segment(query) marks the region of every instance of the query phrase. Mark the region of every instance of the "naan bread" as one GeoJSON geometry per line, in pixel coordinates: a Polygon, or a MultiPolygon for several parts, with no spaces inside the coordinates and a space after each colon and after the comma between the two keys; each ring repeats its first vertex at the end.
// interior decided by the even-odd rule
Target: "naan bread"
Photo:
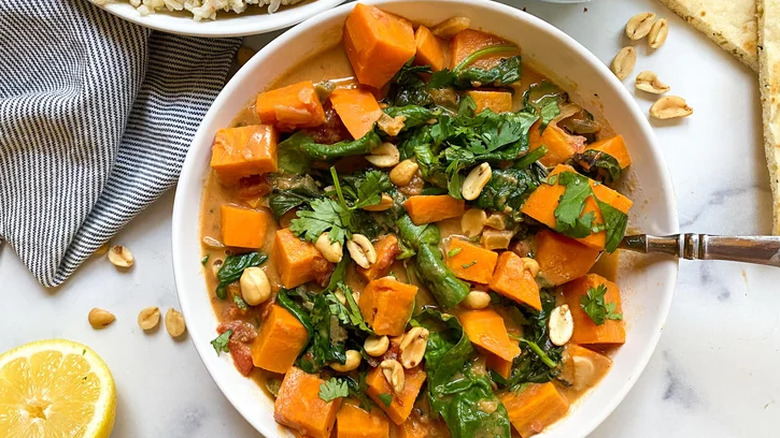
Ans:
{"type": "Polygon", "coordinates": [[[710,38],[716,43],[754,70],[758,70],[757,49],[756,5],[754,0],[659,0],[664,4],[710,38]]]}
{"type": "Polygon", "coordinates": [[[770,181],[774,202],[774,221],[773,234],[780,234],[780,0],[758,0],[759,46],[759,77],[763,109],[765,149],[770,177],[770,181]]]}

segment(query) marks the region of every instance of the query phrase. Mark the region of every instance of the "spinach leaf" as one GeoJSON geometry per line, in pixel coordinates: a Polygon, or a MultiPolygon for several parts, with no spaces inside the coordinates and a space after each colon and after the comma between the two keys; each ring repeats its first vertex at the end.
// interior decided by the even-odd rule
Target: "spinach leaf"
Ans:
{"type": "Polygon", "coordinates": [[[281,170],[288,173],[301,174],[307,171],[314,160],[328,160],[347,156],[367,154],[375,147],[381,144],[381,137],[373,130],[357,140],[346,140],[330,145],[317,143],[304,131],[297,132],[278,144],[278,165],[281,170]]]}
{"type": "Polygon", "coordinates": [[[605,294],[608,292],[605,283],[598,286],[589,288],[585,295],[581,296],[581,302],[580,306],[596,325],[600,325],[604,324],[606,320],[622,320],[622,313],[615,313],[616,307],[616,302],[605,302],[605,294]]]}
{"type": "Polygon", "coordinates": [[[492,437],[510,437],[511,429],[506,410],[494,394],[489,379],[483,375],[478,375],[472,371],[470,361],[476,353],[460,324],[453,316],[427,309],[418,317],[419,324],[431,330],[425,355],[425,365],[428,376],[428,397],[433,410],[439,413],[445,421],[453,438],[492,437]],[[496,404],[496,409],[489,413],[479,408],[484,403],[496,404]]]}
{"type": "MultiPolygon", "coordinates": [[[[549,339],[548,326],[550,314],[555,307],[555,297],[546,290],[541,290],[540,295],[542,303],[542,308],[539,312],[526,307],[518,307],[513,304],[508,304],[522,314],[525,321],[523,325],[524,331],[524,337],[520,339],[521,354],[514,359],[510,376],[507,380],[495,373],[491,373],[492,380],[500,386],[515,391],[521,390],[528,383],[544,383],[552,380],[559,375],[563,348],[555,346],[549,339]]],[[[504,305],[503,301],[498,305],[504,305]]]]}
{"type": "Polygon", "coordinates": [[[430,66],[413,66],[414,59],[411,59],[402,67],[390,82],[388,93],[385,99],[391,106],[403,106],[407,105],[428,106],[433,104],[433,98],[427,90],[427,86],[419,74],[430,74],[431,70],[430,66]]]}
{"type": "Polygon", "coordinates": [[[280,289],[276,297],[276,301],[279,305],[287,310],[296,317],[307,330],[309,334],[309,339],[310,341],[314,333],[314,330],[311,319],[307,311],[289,296],[289,290],[285,289],[280,289]]]}
{"type": "Polygon", "coordinates": [[[233,255],[228,255],[217,273],[218,284],[216,290],[217,297],[221,299],[225,299],[227,295],[227,287],[229,284],[239,280],[244,270],[249,267],[261,266],[267,259],[267,255],[259,252],[250,252],[248,253],[233,255]]]}
{"type": "Polygon", "coordinates": [[[474,203],[477,207],[502,212],[509,215],[516,220],[522,220],[521,208],[527,198],[541,183],[538,175],[529,169],[520,169],[509,168],[493,170],[491,178],[474,203]]]}
{"type": "Polygon", "coordinates": [[[623,171],[616,158],[605,152],[591,149],[583,152],[572,157],[572,161],[583,174],[607,184],[611,184],[622,176],[623,171]]]}
{"type": "Polygon", "coordinates": [[[597,203],[604,219],[604,225],[606,237],[605,244],[605,251],[612,253],[617,249],[625,235],[628,219],[626,214],[607,203],[597,200],[597,203]]]}
{"type": "Polygon", "coordinates": [[[430,120],[435,119],[441,112],[441,110],[432,110],[423,106],[415,105],[408,105],[404,106],[393,106],[383,109],[384,112],[391,117],[401,116],[405,118],[404,122],[404,126],[401,132],[424,125],[430,120]]]}
{"type": "Polygon", "coordinates": [[[552,119],[560,114],[560,106],[564,104],[568,101],[568,95],[550,81],[542,81],[541,83],[532,85],[524,94],[524,104],[525,108],[533,109],[534,113],[538,115],[541,119],[540,128],[540,132],[544,130],[552,119]]]}
{"type": "Polygon", "coordinates": [[[473,55],[485,56],[496,52],[507,52],[507,46],[492,46],[476,52],[462,62],[451,71],[447,69],[434,73],[429,84],[430,88],[438,88],[453,87],[457,89],[468,89],[476,86],[487,87],[503,87],[508,86],[520,80],[522,71],[522,57],[518,55],[503,59],[495,66],[487,70],[479,67],[468,67],[476,58],[470,59],[473,55]]]}
{"type": "Polygon", "coordinates": [[[469,285],[457,278],[451,270],[447,267],[437,246],[441,239],[438,227],[432,223],[422,226],[415,225],[409,216],[405,215],[397,221],[400,239],[406,247],[411,248],[416,254],[414,262],[418,276],[434,296],[438,303],[445,307],[453,307],[460,303],[469,294],[469,285]]]}
{"type": "Polygon", "coordinates": [[[322,196],[321,192],[313,178],[309,175],[299,176],[292,176],[286,175],[275,179],[273,184],[274,188],[268,199],[270,208],[272,212],[277,220],[286,213],[291,210],[307,204],[313,200],[322,196]]]}

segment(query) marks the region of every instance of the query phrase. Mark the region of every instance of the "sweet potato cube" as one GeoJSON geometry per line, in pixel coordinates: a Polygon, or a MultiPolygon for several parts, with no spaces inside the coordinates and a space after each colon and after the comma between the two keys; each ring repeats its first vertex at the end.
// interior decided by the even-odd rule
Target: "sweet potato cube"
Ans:
{"type": "Polygon", "coordinates": [[[402,391],[398,394],[394,393],[379,367],[374,368],[367,373],[366,380],[367,387],[366,392],[377,405],[382,409],[395,424],[400,425],[408,418],[413,408],[414,403],[426,378],[426,374],[420,365],[411,369],[405,369],[405,383],[402,391]],[[378,396],[382,394],[388,394],[393,397],[390,405],[386,406],[378,396]]]}
{"type": "Polygon", "coordinates": [[[605,320],[603,324],[597,326],[581,306],[581,300],[591,288],[595,288],[603,284],[607,289],[604,299],[604,303],[616,303],[615,313],[622,313],[621,300],[618,285],[596,274],[588,274],[564,285],[563,290],[564,298],[570,309],[574,324],[574,330],[571,341],[577,344],[592,345],[616,345],[625,343],[625,329],[623,320],[605,320]]]}
{"type": "Polygon", "coordinates": [[[531,127],[529,131],[529,150],[532,151],[543,145],[547,148],[547,153],[539,160],[544,166],[551,167],[561,164],[571,158],[574,154],[583,152],[585,149],[585,137],[572,135],[567,134],[564,130],[555,125],[551,124],[547,125],[543,132],[540,132],[540,121],[536,121],[531,127]]]}
{"type": "Polygon", "coordinates": [[[273,250],[274,259],[281,278],[282,286],[289,289],[316,279],[319,272],[323,271],[323,265],[327,271],[328,263],[312,243],[303,241],[297,237],[288,229],[284,228],[276,232],[273,250]]]}
{"type": "Polygon", "coordinates": [[[512,361],[506,360],[499,356],[487,351],[483,354],[486,360],[486,364],[487,368],[494,371],[499,375],[506,379],[510,378],[512,367],[512,361]]]}
{"type": "Polygon", "coordinates": [[[559,234],[551,230],[542,230],[534,236],[535,250],[535,259],[540,266],[540,277],[546,280],[550,285],[557,286],[584,275],[592,268],[598,258],[600,251],[591,248],[571,238],[559,234]]]}
{"type": "Polygon", "coordinates": [[[341,120],[354,139],[360,138],[372,130],[375,122],[379,119],[382,114],[382,110],[373,94],[368,90],[364,88],[337,88],[330,96],[331,104],[341,120]]]}
{"type": "Polygon", "coordinates": [[[507,361],[512,361],[521,351],[517,342],[510,339],[503,318],[494,310],[488,308],[480,310],[469,310],[463,311],[457,316],[470,341],[477,345],[507,361]]]}
{"type": "MultiPolygon", "coordinates": [[[[560,199],[566,190],[566,186],[560,185],[556,180],[555,184],[543,184],[531,193],[522,208],[522,212],[551,228],[555,228],[556,220],[554,212],[558,205],[560,199]]],[[[627,214],[632,205],[633,201],[604,185],[588,179],[596,198],[600,201],[608,204],[620,211],[627,214]]],[[[603,250],[606,243],[606,231],[600,231],[576,240],[594,249],[603,250]]],[[[582,215],[594,212],[594,225],[604,225],[604,220],[597,203],[591,195],[586,199],[582,215]]],[[[554,176],[566,172],[576,172],[569,165],[558,165],[549,175],[554,176]]]]}
{"type": "Polygon", "coordinates": [[[297,318],[281,306],[273,304],[260,329],[257,337],[252,346],[252,360],[255,366],[275,373],[285,373],[292,367],[299,354],[306,344],[308,339],[308,331],[297,318]]]}
{"type": "Polygon", "coordinates": [[[221,207],[221,226],[222,242],[227,246],[257,249],[261,248],[264,244],[266,231],[270,220],[270,215],[263,210],[257,210],[245,208],[229,204],[223,204],[221,207]]]}
{"type": "Polygon", "coordinates": [[[416,47],[414,34],[411,24],[407,21],[372,6],[358,3],[346,19],[343,37],[344,48],[357,78],[360,83],[376,88],[381,88],[415,55],[416,47]]]}
{"type": "Polygon", "coordinates": [[[389,234],[384,236],[374,243],[374,247],[377,254],[377,261],[368,268],[357,267],[357,271],[365,280],[370,281],[388,274],[400,251],[397,237],[393,234],[389,234]]]}
{"type": "Polygon", "coordinates": [[[526,438],[541,432],[546,427],[552,424],[567,414],[569,402],[560,394],[551,382],[540,384],[532,383],[520,393],[510,391],[498,397],[507,409],[509,420],[521,437],[526,438]]]}
{"type": "Polygon", "coordinates": [[[341,398],[328,402],[323,401],[319,396],[320,386],[324,381],[315,375],[307,373],[293,366],[285,376],[274,404],[274,417],[277,422],[288,427],[297,433],[311,438],[329,438],[342,400],[341,398]]]}
{"type": "Polygon", "coordinates": [[[325,112],[311,80],[298,83],[268,91],[259,94],[256,99],[256,111],[258,116],[263,123],[272,124],[282,131],[292,131],[298,128],[316,127],[322,125],[325,121],[325,112]]]}
{"type": "Polygon", "coordinates": [[[472,90],[465,93],[473,99],[476,105],[475,114],[478,114],[484,110],[489,109],[495,113],[510,112],[512,109],[512,97],[511,93],[502,91],[490,91],[472,90]]]}
{"type": "Polygon", "coordinates": [[[569,342],[566,346],[562,359],[561,373],[558,378],[572,385],[561,389],[562,394],[572,401],[584,390],[597,384],[610,369],[612,361],[609,357],[579,345],[569,342]],[[584,359],[591,362],[593,366],[594,373],[590,374],[578,372],[574,361],[584,359]]]}
{"type": "Polygon", "coordinates": [[[455,34],[449,43],[450,47],[451,59],[450,67],[454,68],[467,57],[475,52],[484,48],[501,45],[510,45],[514,47],[508,50],[504,53],[493,54],[481,57],[468,65],[471,67],[479,68],[487,70],[494,67],[503,59],[512,56],[518,55],[520,52],[516,46],[497,36],[484,32],[472,29],[466,29],[455,34]]]}
{"type": "Polygon", "coordinates": [[[210,165],[220,180],[226,184],[236,184],[241,178],[253,175],[273,172],[277,171],[277,150],[278,134],[272,125],[253,125],[241,127],[222,129],[217,131],[212,149],[212,155],[210,165]]]}
{"type": "Polygon", "coordinates": [[[496,292],[521,304],[525,304],[537,310],[541,310],[541,302],[539,288],[534,277],[529,270],[525,269],[523,261],[518,255],[511,251],[505,251],[499,256],[496,268],[491,280],[489,287],[496,292]]]}
{"type": "Polygon", "coordinates": [[[360,295],[358,305],[365,320],[378,335],[398,336],[403,334],[407,323],[411,317],[418,288],[414,285],[403,283],[392,277],[384,277],[370,281],[360,295]]]}
{"type": "Polygon", "coordinates": [[[369,412],[363,409],[352,401],[348,401],[343,403],[336,417],[336,438],[389,438],[390,422],[384,412],[378,408],[374,408],[369,412]]]}
{"type": "Polygon", "coordinates": [[[495,252],[473,244],[465,240],[456,238],[451,238],[447,247],[445,261],[447,266],[452,270],[456,277],[473,282],[484,284],[490,283],[497,261],[499,255],[495,252]]]}
{"type": "Polygon", "coordinates": [[[404,207],[412,220],[417,225],[421,225],[460,216],[465,212],[465,201],[456,199],[446,194],[444,195],[418,195],[410,196],[404,203],[404,207]]]}
{"type": "Polygon", "coordinates": [[[629,154],[625,145],[624,139],[622,135],[619,135],[598,141],[587,146],[586,150],[594,150],[603,152],[615,158],[622,169],[627,168],[631,163],[631,159],[629,154]]]}
{"type": "Polygon", "coordinates": [[[417,65],[429,65],[434,72],[444,69],[447,65],[446,57],[444,47],[444,43],[437,38],[427,27],[420,25],[415,32],[416,53],[414,63],[417,65]]]}

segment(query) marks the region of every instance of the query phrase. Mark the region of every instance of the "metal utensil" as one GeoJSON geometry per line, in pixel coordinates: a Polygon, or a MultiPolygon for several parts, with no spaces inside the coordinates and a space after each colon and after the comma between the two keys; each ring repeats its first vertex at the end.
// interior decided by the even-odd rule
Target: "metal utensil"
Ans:
{"type": "Polygon", "coordinates": [[[683,234],[664,236],[655,236],[646,234],[625,236],[621,243],[619,248],[645,253],[662,253],[674,255],[689,260],[722,260],[774,266],[780,267],[780,236],[723,236],[687,233],[683,234]]]}

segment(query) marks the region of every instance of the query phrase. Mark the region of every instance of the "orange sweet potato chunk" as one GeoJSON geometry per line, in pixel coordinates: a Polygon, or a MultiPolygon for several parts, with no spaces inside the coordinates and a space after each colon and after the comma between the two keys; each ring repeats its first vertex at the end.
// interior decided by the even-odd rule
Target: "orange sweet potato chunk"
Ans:
{"type": "MultiPolygon", "coordinates": [[[[567,188],[557,183],[552,185],[543,184],[534,191],[529,197],[521,209],[523,213],[550,227],[555,228],[556,220],[554,212],[558,205],[560,199],[567,188]]],[[[589,179],[590,184],[597,199],[627,214],[632,205],[632,201],[609,187],[589,179]]],[[[603,250],[606,243],[606,234],[604,230],[575,240],[577,240],[594,249],[603,250]]],[[[595,216],[594,225],[601,225],[605,222],[597,204],[592,195],[586,200],[583,215],[593,212],[595,216]]],[[[565,172],[576,172],[569,165],[559,165],[549,174],[553,176],[565,172]]]]}
{"type": "Polygon", "coordinates": [[[358,273],[366,280],[370,281],[388,274],[400,251],[397,237],[393,234],[389,234],[384,236],[374,243],[374,247],[377,254],[377,262],[373,264],[367,269],[359,266],[357,268],[358,273]]]}
{"type": "Polygon", "coordinates": [[[487,368],[494,371],[499,375],[506,379],[510,378],[512,366],[512,361],[505,360],[501,357],[490,352],[484,352],[484,356],[486,360],[486,364],[487,368]]]}
{"type": "Polygon", "coordinates": [[[497,53],[481,57],[468,65],[472,67],[486,69],[494,68],[502,59],[519,54],[519,50],[516,46],[497,36],[473,29],[466,29],[454,35],[449,44],[450,46],[451,60],[450,67],[454,68],[463,60],[473,53],[483,48],[500,45],[511,45],[515,47],[504,53],[497,53]]]}
{"type": "Polygon", "coordinates": [[[360,138],[372,130],[375,122],[379,119],[382,114],[382,110],[373,94],[368,90],[364,88],[337,88],[330,96],[331,104],[341,120],[354,139],[360,138]]]}
{"type": "Polygon", "coordinates": [[[265,210],[257,210],[245,208],[229,204],[223,204],[221,207],[221,226],[222,242],[227,246],[257,249],[261,248],[264,244],[266,231],[270,220],[270,216],[265,210]]]}
{"type": "Polygon", "coordinates": [[[566,399],[560,394],[551,382],[540,384],[532,383],[520,393],[510,392],[503,394],[499,398],[508,411],[509,420],[521,437],[526,438],[541,432],[546,427],[552,424],[561,418],[567,413],[569,405],[566,399]]]}
{"type": "Polygon", "coordinates": [[[275,125],[279,129],[283,131],[292,131],[298,128],[316,127],[322,125],[325,121],[325,112],[311,80],[298,83],[268,91],[259,94],[256,99],[256,111],[258,116],[263,123],[275,125]]]}
{"type": "Polygon", "coordinates": [[[426,374],[420,366],[410,369],[405,369],[405,383],[402,391],[398,394],[394,393],[379,367],[374,368],[367,373],[366,380],[367,387],[366,392],[371,398],[390,418],[397,425],[404,423],[409,416],[413,408],[414,403],[426,378],[426,374]],[[378,396],[382,394],[389,394],[393,397],[390,405],[386,406],[378,396]]]}
{"type": "Polygon", "coordinates": [[[476,105],[475,114],[478,114],[484,110],[489,109],[495,113],[510,112],[512,109],[512,97],[511,93],[502,91],[490,91],[472,90],[465,93],[473,99],[476,105]]]}
{"type": "Polygon", "coordinates": [[[585,143],[585,137],[579,136],[569,135],[561,128],[553,124],[548,124],[544,131],[540,133],[540,121],[536,121],[531,127],[529,131],[529,150],[532,151],[543,145],[547,147],[547,152],[539,161],[547,167],[555,166],[563,163],[572,157],[574,154],[583,152],[586,148],[585,143]]]}
{"type": "Polygon", "coordinates": [[[443,70],[447,65],[444,43],[435,36],[427,27],[420,25],[415,32],[416,54],[414,63],[417,65],[430,65],[433,72],[443,70]]]}
{"type": "Polygon", "coordinates": [[[498,253],[473,244],[465,240],[456,238],[451,238],[447,247],[445,260],[446,264],[452,271],[456,277],[466,280],[482,284],[487,284],[491,281],[498,257],[498,253]]]}
{"type": "Polygon", "coordinates": [[[344,48],[357,78],[360,83],[376,88],[381,88],[415,55],[416,47],[414,34],[411,24],[407,21],[372,6],[358,3],[346,19],[343,40],[344,48]]]}
{"type": "Polygon", "coordinates": [[[308,331],[295,316],[281,306],[273,304],[260,329],[251,351],[253,363],[257,367],[276,373],[285,373],[290,369],[308,340],[308,331]]]}
{"type": "Polygon", "coordinates": [[[288,229],[284,228],[276,232],[273,250],[273,256],[280,275],[282,284],[285,288],[289,289],[316,279],[323,266],[329,267],[328,263],[312,243],[303,241],[297,237],[288,229]]]}
{"type": "Polygon", "coordinates": [[[573,239],[559,234],[551,230],[542,230],[534,236],[535,252],[535,260],[540,264],[540,276],[553,286],[560,285],[586,274],[592,268],[599,256],[600,252],[573,239]]]}
{"type": "Polygon", "coordinates": [[[324,381],[315,375],[309,374],[293,366],[285,376],[274,404],[274,417],[277,422],[290,428],[298,434],[314,438],[329,438],[342,400],[341,398],[325,403],[319,396],[320,386],[324,381]]]}
{"type": "Polygon", "coordinates": [[[524,269],[524,265],[522,259],[518,255],[511,251],[505,251],[499,256],[496,268],[489,285],[490,289],[521,304],[525,304],[537,310],[541,310],[541,303],[539,289],[534,277],[529,270],[524,269]]]}
{"type": "Polygon", "coordinates": [[[571,341],[577,344],[606,346],[623,344],[625,340],[624,320],[613,320],[607,319],[602,325],[596,325],[590,317],[580,306],[582,297],[586,295],[589,289],[604,284],[608,288],[604,298],[605,303],[616,303],[615,313],[622,313],[621,299],[618,285],[596,274],[588,274],[564,285],[563,290],[564,298],[570,309],[574,324],[574,330],[571,341]]]}
{"type": "Polygon", "coordinates": [[[503,319],[495,310],[489,309],[461,311],[457,317],[468,337],[471,342],[477,345],[507,361],[511,361],[521,352],[518,343],[510,339],[503,319]]]}
{"type": "Polygon", "coordinates": [[[403,334],[407,323],[411,317],[418,288],[414,285],[403,283],[391,277],[384,277],[370,281],[361,294],[359,300],[358,305],[365,320],[378,335],[398,336],[403,334]]]}
{"type": "Polygon", "coordinates": [[[615,158],[622,169],[624,169],[631,165],[631,159],[626,147],[623,136],[621,134],[616,136],[598,141],[587,146],[587,150],[595,150],[603,152],[615,158]]]}
{"type": "Polygon", "coordinates": [[[456,199],[448,195],[418,195],[410,196],[404,203],[404,207],[412,220],[417,225],[421,225],[460,216],[465,212],[465,201],[456,199]]]}
{"type": "Polygon", "coordinates": [[[236,184],[241,178],[253,175],[274,172],[278,169],[277,164],[277,150],[278,134],[272,125],[252,125],[242,127],[222,129],[217,131],[212,149],[212,155],[210,165],[220,180],[226,184],[236,184]]]}
{"type": "Polygon", "coordinates": [[[378,408],[374,408],[369,412],[363,409],[352,401],[345,401],[342,405],[336,417],[336,438],[389,438],[390,428],[390,422],[385,414],[378,408]]]}

